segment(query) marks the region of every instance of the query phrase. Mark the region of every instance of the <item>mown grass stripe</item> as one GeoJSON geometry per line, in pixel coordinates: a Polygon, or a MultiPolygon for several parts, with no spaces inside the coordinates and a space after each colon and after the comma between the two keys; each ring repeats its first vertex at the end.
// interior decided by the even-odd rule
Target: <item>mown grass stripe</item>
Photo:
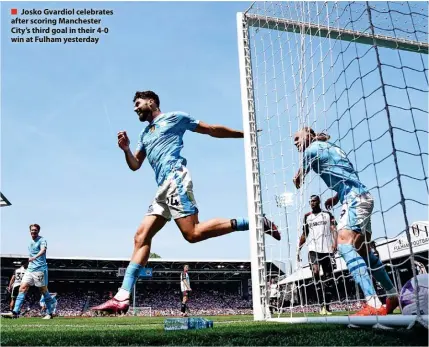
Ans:
{"type": "Polygon", "coordinates": [[[194,331],[181,331],[165,332],[162,325],[163,319],[153,318],[142,319],[133,317],[129,318],[108,318],[95,319],[89,318],[72,320],[75,324],[70,324],[71,320],[58,318],[51,321],[42,321],[38,319],[25,319],[9,321],[2,320],[1,345],[20,346],[89,346],[93,345],[106,346],[140,345],[193,346],[244,346],[248,345],[257,346],[337,346],[341,345],[354,346],[428,346],[427,329],[416,328],[412,330],[398,329],[387,331],[368,329],[349,329],[343,325],[311,324],[286,324],[270,322],[256,322],[230,316],[229,320],[220,318],[215,324],[213,329],[194,331]],[[121,319],[124,324],[116,324],[121,319]]]}

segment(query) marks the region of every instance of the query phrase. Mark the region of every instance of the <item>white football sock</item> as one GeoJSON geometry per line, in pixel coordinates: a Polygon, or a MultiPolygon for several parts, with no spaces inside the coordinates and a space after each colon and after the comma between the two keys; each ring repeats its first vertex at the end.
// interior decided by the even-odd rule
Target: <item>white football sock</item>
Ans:
{"type": "Polygon", "coordinates": [[[130,292],[122,288],[120,288],[118,292],[115,296],[114,298],[119,301],[123,301],[128,300],[130,296],[130,292]]]}
{"type": "Polygon", "coordinates": [[[365,298],[367,304],[375,308],[381,308],[382,305],[380,301],[376,295],[372,296],[369,296],[365,298]]]}

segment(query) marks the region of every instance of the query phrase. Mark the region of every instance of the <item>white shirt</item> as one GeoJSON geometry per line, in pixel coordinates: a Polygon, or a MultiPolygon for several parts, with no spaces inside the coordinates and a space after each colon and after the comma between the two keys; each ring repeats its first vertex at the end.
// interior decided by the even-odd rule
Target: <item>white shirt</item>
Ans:
{"type": "Polygon", "coordinates": [[[13,288],[17,286],[20,286],[21,283],[23,278],[26,271],[26,270],[22,265],[20,268],[16,269],[14,274],[15,278],[14,279],[13,288]]]}
{"type": "Polygon", "coordinates": [[[181,272],[181,278],[180,276],[181,282],[180,281],[181,286],[181,290],[182,292],[187,291],[190,289],[190,282],[188,273],[181,272]],[[187,286],[186,287],[184,282],[186,282],[187,286]]]}
{"type": "Polygon", "coordinates": [[[332,253],[333,237],[330,229],[331,225],[336,225],[335,219],[330,212],[322,211],[316,214],[311,212],[306,214],[304,218],[304,225],[303,227],[306,234],[306,241],[309,251],[312,251],[320,253],[332,253]]]}
{"type": "Polygon", "coordinates": [[[270,298],[274,298],[278,297],[279,293],[278,291],[278,287],[276,283],[272,283],[271,285],[270,283],[270,298]]]}

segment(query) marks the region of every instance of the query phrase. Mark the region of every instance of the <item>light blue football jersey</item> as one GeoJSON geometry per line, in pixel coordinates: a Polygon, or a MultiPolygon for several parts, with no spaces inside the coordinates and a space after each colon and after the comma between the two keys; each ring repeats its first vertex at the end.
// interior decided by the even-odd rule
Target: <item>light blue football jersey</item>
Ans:
{"type": "Polygon", "coordinates": [[[358,175],[353,166],[342,149],[335,145],[329,142],[315,141],[305,149],[303,156],[303,169],[307,174],[311,168],[312,170],[318,174],[329,188],[337,192],[341,203],[343,202],[345,196],[351,192],[355,192],[357,194],[362,194],[368,192],[367,187],[360,182],[358,175]]]}
{"type": "MultiPolygon", "coordinates": [[[[47,248],[47,241],[43,237],[39,236],[34,240],[32,240],[28,248],[29,253],[29,257],[33,257],[37,255],[40,251],[42,247],[47,248]]],[[[46,251],[45,253],[31,262],[29,262],[28,269],[29,272],[44,271],[48,270],[47,269],[46,255],[46,251]]]]}
{"type": "Polygon", "coordinates": [[[185,158],[182,157],[180,153],[183,147],[183,136],[186,130],[194,131],[199,123],[199,121],[192,118],[187,114],[183,112],[169,112],[160,115],[141,132],[137,146],[138,151],[145,150],[147,158],[155,173],[157,184],[161,185],[162,183],[174,169],[186,166],[187,162],[185,158]]]}

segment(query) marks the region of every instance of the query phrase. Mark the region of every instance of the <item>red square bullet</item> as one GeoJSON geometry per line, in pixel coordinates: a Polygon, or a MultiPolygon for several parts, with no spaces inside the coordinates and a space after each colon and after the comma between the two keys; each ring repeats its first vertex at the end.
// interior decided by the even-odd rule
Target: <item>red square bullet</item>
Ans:
{"type": "Polygon", "coordinates": [[[11,15],[17,15],[18,14],[18,10],[15,8],[16,9],[11,9],[11,15]]]}

